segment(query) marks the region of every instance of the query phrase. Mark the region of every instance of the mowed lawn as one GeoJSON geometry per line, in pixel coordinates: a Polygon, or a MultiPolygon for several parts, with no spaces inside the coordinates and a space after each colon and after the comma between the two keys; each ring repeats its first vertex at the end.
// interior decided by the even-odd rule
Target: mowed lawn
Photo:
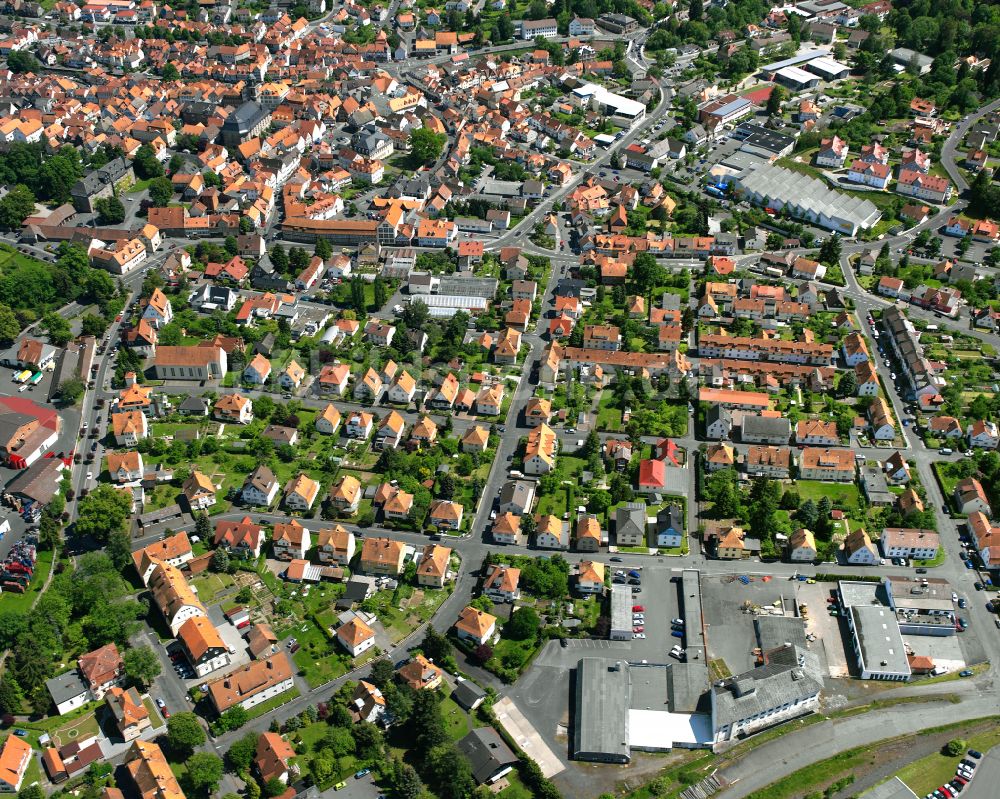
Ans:
{"type": "Polygon", "coordinates": [[[817,503],[824,497],[828,497],[834,506],[855,508],[859,497],[859,488],[853,483],[837,483],[808,480],[799,480],[794,482],[792,489],[799,494],[802,501],[810,499],[817,503]]]}

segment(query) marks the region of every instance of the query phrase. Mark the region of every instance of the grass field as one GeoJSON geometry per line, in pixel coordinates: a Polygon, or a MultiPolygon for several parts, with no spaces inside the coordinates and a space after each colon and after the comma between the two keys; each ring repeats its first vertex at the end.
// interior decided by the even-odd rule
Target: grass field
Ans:
{"type": "Polygon", "coordinates": [[[63,746],[77,740],[81,740],[100,734],[100,728],[96,716],[96,711],[92,711],[86,715],[65,724],[51,733],[53,740],[57,746],[63,746]]]}
{"type": "Polygon", "coordinates": [[[442,700],[441,705],[441,710],[450,738],[456,742],[465,736],[469,731],[470,727],[469,718],[465,711],[449,696],[442,700]]]}
{"type": "Polygon", "coordinates": [[[294,662],[303,673],[311,688],[343,675],[349,669],[349,660],[346,653],[334,649],[335,644],[331,643],[313,621],[307,619],[293,632],[301,647],[293,655],[294,662]]]}
{"type": "Polygon", "coordinates": [[[227,574],[214,573],[206,572],[191,579],[190,583],[196,590],[203,604],[210,605],[216,603],[220,594],[232,588],[234,584],[234,578],[227,574]]]}
{"type": "Polygon", "coordinates": [[[794,489],[799,495],[802,501],[810,499],[817,503],[823,496],[828,497],[834,506],[855,508],[859,495],[859,490],[854,483],[835,483],[807,480],[797,480],[794,484],[794,489]]]}

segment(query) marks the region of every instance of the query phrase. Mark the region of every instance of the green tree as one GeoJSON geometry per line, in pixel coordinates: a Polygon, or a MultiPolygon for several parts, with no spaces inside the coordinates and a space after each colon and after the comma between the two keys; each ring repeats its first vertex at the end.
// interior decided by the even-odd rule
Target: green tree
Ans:
{"type": "Polygon", "coordinates": [[[126,675],[138,686],[143,690],[147,689],[161,672],[161,663],[155,652],[148,646],[140,646],[136,647],[129,647],[124,653],[123,658],[126,675]]]}
{"type": "Polygon", "coordinates": [[[185,711],[172,715],[167,722],[167,739],[172,749],[179,754],[190,754],[205,742],[206,738],[205,732],[197,717],[194,713],[185,711]]]}
{"type": "Polygon", "coordinates": [[[85,393],[86,387],[82,380],[75,377],[71,377],[61,382],[58,387],[58,395],[64,404],[71,405],[75,405],[85,393]]]}
{"type": "Polygon", "coordinates": [[[384,691],[392,682],[395,671],[392,662],[383,657],[378,659],[371,663],[370,669],[369,680],[375,686],[384,691]]]}
{"type": "Polygon", "coordinates": [[[109,537],[108,542],[105,548],[105,553],[111,560],[117,570],[123,573],[132,561],[131,554],[131,540],[129,535],[126,531],[122,530],[113,532],[109,537]]]}
{"type": "Polygon", "coordinates": [[[377,276],[374,281],[373,285],[374,297],[374,304],[376,309],[380,309],[384,307],[388,299],[385,283],[383,279],[377,276]]]}
{"type": "Polygon", "coordinates": [[[428,762],[426,767],[430,781],[440,799],[467,799],[475,789],[475,784],[468,759],[460,754],[454,744],[443,743],[428,753],[428,762]]]}
{"type": "Polygon", "coordinates": [[[331,257],[333,251],[332,246],[328,240],[323,238],[321,238],[316,241],[315,248],[315,255],[325,262],[331,257]]]}
{"type": "Polygon", "coordinates": [[[402,799],[419,799],[423,791],[423,785],[416,771],[413,767],[399,759],[394,759],[390,770],[389,783],[395,795],[402,799]]]}
{"type": "Polygon", "coordinates": [[[715,518],[737,518],[741,516],[741,499],[736,483],[736,475],[732,469],[723,469],[711,475],[706,482],[706,498],[714,504],[712,511],[715,518]]]}
{"type": "Polygon", "coordinates": [[[39,197],[58,203],[68,202],[71,197],[71,187],[83,176],[84,169],[79,152],[71,146],[67,145],[60,148],[56,154],[44,160],[39,169],[37,185],[33,187],[39,197]]]}
{"type": "Polygon", "coordinates": [[[508,622],[504,625],[503,632],[504,636],[514,640],[529,640],[537,637],[540,627],[540,620],[536,611],[530,607],[520,607],[513,612],[508,622]]]}
{"type": "Polygon", "coordinates": [[[367,310],[367,304],[365,299],[364,282],[360,276],[355,276],[350,280],[351,304],[359,318],[363,318],[367,310]]]}
{"type": "Polygon", "coordinates": [[[655,257],[649,253],[644,252],[636,255],[634,260],[632,272],[636,286],[640,293],[644,293],[657,286],[663,280],[664,270],[655,257]]]}
{"type": "Polygon", "coordinates": [[[448,138],[443,134],[438,134],[426,127],[422,127],[413,132],[410,140],[412,157],[418,163],[424,165],[431,165],[440,157],[448,138]]]}
{"type": "Polygon", "coordinates": [[[101,542],[106,542],[112,532],[125,529],[125,523],[131,512],[131,501],[129,497],[114,488],[109,484],[101,484],[79,502],[77,508],[78,516],[74,526],[74,532],[78,535],[92,537],[101,542]]]}
{"type": "Polygon", "coordinates": [[[514,35],[514,26],[509,14],[505,12],[498,17],[493,28],[493,39],[496,43],[500,43],[508,41],[512,39],[514,35]]]}
{"type": "Polygon", "coordinates": [[[796,520],[800,526],[810,530],[814,529],[817,519],[817,508],[815,502],[811,499],[806,499],[799,507],[796,513],[796,520]]]}
{"type": "Polygon", "coordinates": [[[947,755],[951,757],[956,757],[964,753],[968,745],[967,741],[960,739],[953,739],[948,741],[944,748],[947,755]]]}
{"type": "Polygon", "coordinates": [[[12,675],[5,675],[0,682],[0,713],[14,715],[21,712],[24,699],[20,688],[17,684],[12,675]]]}
{"type": "Polygon", "coordinates": [[[765,107],[767,115],[780,115],[782,105],[787,99],[787,93],[782,87],[776,85],[772,88],[765,107]]]}
{"type": "Polygon", "coordinates": [[[17,799],[46,799],[46,796],[40,785],[33,783],[24,787],[18,792],[17,799]]]}
{"type": "Polygon", "coordinates": [[[171,181],[165,177],[155,177],[149,184],[148,189],[150,202],[156,207],[167,207],[172,198],[174,193],[171,181]]]}
{"type": "Polygon", "coordinates": [[[228,551],[223,547],[218,547],[213,552],[211,560],[211,567],[214,572],[224,573],[229,570],[231,560],[228,551]]]}
{"type": "MultiPolygon", "coordinates": [[[[206,794],[210,793],[216,789],[223,775],[223,763],[221,757],[209,752],[197,752],[186,760],[187,778],[196,791],[206,794]]],[[[267,793],[272,797],[278,794],[267,793]]]]}
{"type": "Polygon", "coordinates": [[[57,313],[53,312],[45,315],[42,320],[42,326],[45,329],[52,344],[61,347],[66,345],[73,337],[72,331],[68,321],[57,313]]]}
{"type": "Polygon", "coordinates": [[[432,626],[428,626],[425,636],[420,645],[421,650],[426,657],[439,663],[451,656],[451,646],[446,636],[435,630],[432,626]]]}
{"type": "Polygon", "coordinates": [[[249,712],[240,705],[235,705],[223,713],[218,720],[219,729],[229,731],[238,729],[248,723],[249,719],[249,712]]]}
{"type": "Polygon", "coordinates": [[[108,326],[108,322],[103,317],[93,313],[88,313],[83,316],[81,320],[81,334],[85,336],[92,336],[96,338],[101,338],[104,334],[108,326]]]}
{"type": "Polygon", "coordinates": [[[85,293],[92,301],[102,306],[106,305],[117,293],[117,287],[113,278],[104,270],[92,269],[86,272],[85,293]]]}
{"type": "Polygon", "coordinates": [[[162,80],[167,81],[176,81],[180,79],[181,75],[177,68],[174,64],[167,62],[161,70],[160,73],[162,80]]]}
{"type": "Polygon", "coordinates": [[[13,310],[7,305],[0,304],[0,342],[9,343],[16,339],[20,332],[21,326],[13,310]]]}
{"type": "Polygon", "coordinates": [[[283,245],[277,243],[269,253],[271,261],[277,271],[283,274],[287,273],[289,264],[288,254],[283,245]]]}
{"type": "Polygon", "coordinates": [[[834,233],[824,241],[819,252],[819,258],[820,262],[829,266],[836,265],[840,260],[842,249],[841,237],[838,233],[834,233]]]}
{"type": "Polygon", "coordinates": [[[0,201],[0,227],[7,229],[19,229],[23,221],[34,213],[35,207],[35,196],[27,186],[20,184],[13,187],[0,201]]]}
{"type": "Polygon", "coordinates": [[[115,196],[105,198],[101,198],[95,201],[94,205],[98,215],[98,224],[105,225],[119,224],[125,221],[126,210],[123,204],[119,198],[115,196]]]}
{"type": "Polygon", "coordinates": [[[133,169],[138,179],[145,180],[164,176],[163,164],[156,158],[156,155],[151,146],[144,144],[137,150],[133,159],[133,169]]]}
{"type": "Polygon", "coordinates": [[[350,728],[344,727],[335,727],[331,726],[327,730],[321,742],[321,748],[329,751],[337,759],[353,752],[355,747],[355,743],[350,728]]]}
{"type": "Polygon", "coordinates": [[[414,699],[413,706],[409,721],[409,728],[414,738],[417,750],[422,756],[426,756],[435,747],[448,741],[449,736],[440,705],[440,695],[431,691],[419,691],[414,699]]]}
{"type": "Polygon", "coordinates": [[[11,72],[16,74],[33,73],[39,73],[42,68],[40,63],[31,52],[24,50],[16,50],[9,53],[7,57],[7,65],[11,72]]]}
{"type": "Polygon", "coordinates": [[[355,744],[356,752],[359,758],[363,760],[375,759],[381,757],[383,746],[383,739],[382,734],[376,726],[368,722],[360,722],[351,729],[355,744]]]}

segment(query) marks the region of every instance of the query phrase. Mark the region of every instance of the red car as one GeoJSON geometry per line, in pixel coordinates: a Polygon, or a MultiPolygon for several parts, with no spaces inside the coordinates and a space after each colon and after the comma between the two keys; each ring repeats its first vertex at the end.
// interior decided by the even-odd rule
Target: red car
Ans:
{"type": "Polygon", "coordinates": [[[644,627],[640,625],[638,625],[633,627],[633,632],[636,633],[640,633],[644,631],[644,627]]]}
{"type": "Polygon", "coordinates": [[[631,608],[633,612],[644,612],[644,606],[640,605],[635,605],[631,608]]]}

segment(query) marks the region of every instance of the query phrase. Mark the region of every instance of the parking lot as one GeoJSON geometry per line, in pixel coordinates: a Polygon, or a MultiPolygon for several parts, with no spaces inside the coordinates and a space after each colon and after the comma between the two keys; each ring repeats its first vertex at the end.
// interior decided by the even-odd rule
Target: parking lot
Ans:
{"type": "Polygon", "coordinates": [[[646,659],[652,662],[668,662],[668,653],[674,644],[682,643],[679,638],[670,636],[670,620],[681,615],[679,611],[679,600],[676,584],[671,582],[672,573],[668,570],[628,563],[628,557],[624,564],[613,564],[617,569],[623,569],[627,572],[631,569],[637,569],[641,575],[641,592],[633,594],[633,605],[642,607],[644,620],[641,626],[644,639],[635,639],[631,642],[629,659],[636,660],[646,659]]]}
{"type": "Polygon", "coordinates": [[[344,787],[336,791],[332,787],[319,794],[325,799],[377,799],[384,796],[373,780],[373,775],[369,774],[360,779],[356,779],[352,776],[344,781],[344,787]]]}

